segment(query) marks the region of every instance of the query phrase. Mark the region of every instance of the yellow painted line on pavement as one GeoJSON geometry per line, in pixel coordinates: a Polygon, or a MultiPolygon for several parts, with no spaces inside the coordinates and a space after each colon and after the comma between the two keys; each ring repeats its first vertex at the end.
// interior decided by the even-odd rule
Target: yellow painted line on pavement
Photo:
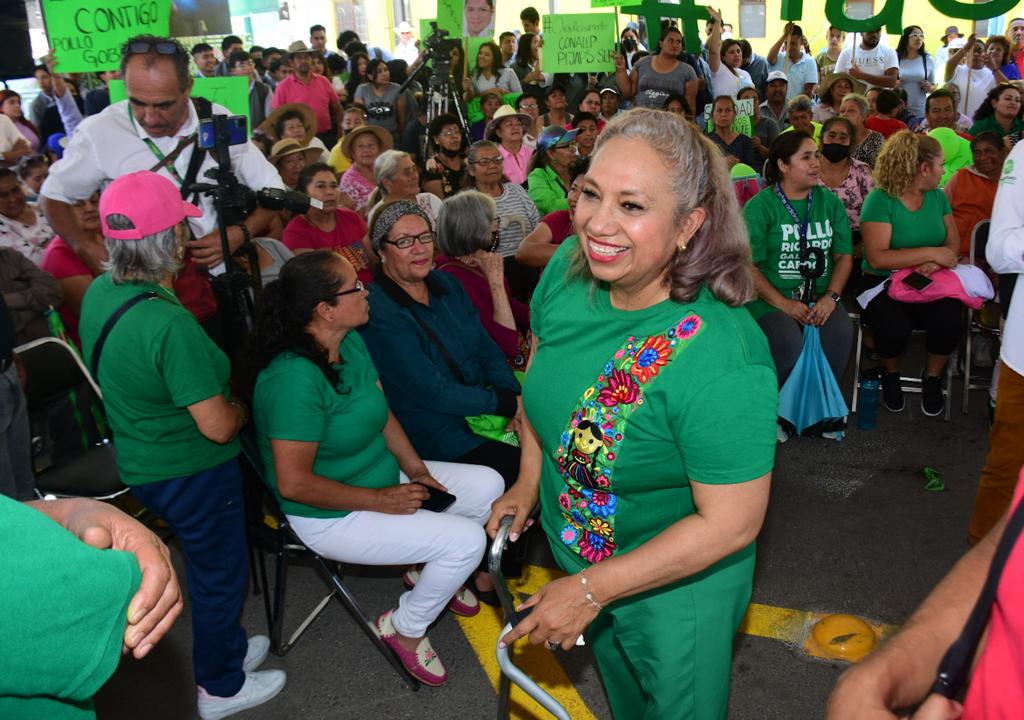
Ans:
{"type": "MultiPolygon", "coordinates": [[[[553,653],[543,646],[532,645],[524,640],[516,643],[514,659],[517,665],[556,699],[574,720],[598,720],[585,703],[553,653]]],[[[499,633],[504,626],[501,609],[482,604],[480,613],[471,618],[457,617],[459,623],[496,691],[500,672],[495,652],[495,647],[499,633]]],[[[508,581],[513,593],[532,594],[549,582],[565,575],[563,571],[527,565],[521,579],[508,581]]],[[[513,684],[510,699],[510,717],[514,720],[529,720],[551,718],[550,714],[523,691],[513,684]]]]}
{"type": "MultiPolygon", "coordinates": [[[[826,655],[818,645],[809,639],[814,625],[824,618],[830,613],[804,611],[761,604],[751,603],[739,629],[739,633],[782,641],[800,649],[812,657],[836,659],[830,655],[826,655]]],[[[876,622],[869,619],[861,618],[874,634],[876,643],[880,642],[897,630],[898,626],[876,622]]]]}

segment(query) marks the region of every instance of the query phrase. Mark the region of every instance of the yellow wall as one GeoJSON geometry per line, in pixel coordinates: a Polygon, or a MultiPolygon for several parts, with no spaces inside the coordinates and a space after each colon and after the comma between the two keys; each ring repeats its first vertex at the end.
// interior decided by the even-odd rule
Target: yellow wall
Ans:
{"type": "MultiPolygon", "coordinates": [[[[922,27],[926,36],[926,49],[933,53],[940,45],[938,40],[947,26],[956,24],[965,35],[973,31],[972,21],[951,19],[940,14],[925,0],[904,0],[903,24],[913,23],[922,27]]],[[[394,42],[393,23],[390,19],[391,0],[364,0],[370,19],[370,38],[373,43],[392,48],[394,42]]],[[[801,25],[815,52],[825,47],[828,23],[824,15],[824,2],[820,0],[805,0],[801,25]]],[[[497,9],[496,32],[520,29],[519,13],[522,8],[532,4],[544,16],[550,7],[549,0],[495,0],[497,9]]],[[[756,52],[764,54],[783,31],[784,21],[778,19],[782,0],[770,0],[767,5],[765,38],[749,38],[756,52]]],[[[554,0],[559,13],[580,13],[611,12],[611,9],[591,9],[589,0],[554,0]]],[[[419,19],[434,17],[436,13],[436,0],[409,0],[414,19],[412,23],[418,32],[419,19]]],[[[738,0],[727,0],[721,4],[725,21],[733,24],[737,35],[742,33],[739,23],[738,0]]],[[[1008,17],[1024,15],[1024,1],[1008,17]]],[[[899,35],[890,35],[888,41],[890,46],[895,48],[899,35]]],[[[631,18],[620,16],[620,28],[631,18]]],[[[882,9],[882,0],[875,0],[875,9],[882,9]]]]}

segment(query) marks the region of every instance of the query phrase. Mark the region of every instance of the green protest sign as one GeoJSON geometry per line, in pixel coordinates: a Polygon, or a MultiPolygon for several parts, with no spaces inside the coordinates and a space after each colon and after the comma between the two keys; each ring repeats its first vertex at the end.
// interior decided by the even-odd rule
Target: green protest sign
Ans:
{"type": "Polygon", "coordinates": [[[463,35],[463,12],[464,4],[463,0],[437,0],[437,20],[439,27],[449,31],[449,38],[461,38],[463,35]]]}
{"type": "MultiPolygon", "coordinates": [[[[214,77],[210,78],[194,78],[193,83],[192,96],[206,98],[212,102],[226,107],[232,114],[246,116],[248,123],[249,117],[249,79],[244,77],[214,77]]],[[[109,85],[111,103],[126,99],[127,95],[124,80],[110,80],[109,85]]],[[[251,136],[253,129],[251,125],[248,129],[251,136]]]]}
{"type": "Polygon", "coordinates": [[[615,68],[613,57],[615,50],[616,34],[615,15],[610,13],[572,14],[546,15],[543,19],[544,36],[543,59],[543,71],[551,73],[594,72],[614,72],[615,68]]]}
{"type": "Polygon", "coordinates": [[[102,0],[42,0],[42,10],[50,46],[57,59],[56,69],[61,72],[86,72],[116,69],[121,61],[121,47],[128,38],[142,34],[168,36],[171,8],[171,0],[129,0],[123,4],[102,0]]]}
{"type": "Polygon", "coordinates": [[[610,7],[614,7],[618,6],[622,4],[622,0],[591,0],[591,7],[595,8],[610,7]]]}

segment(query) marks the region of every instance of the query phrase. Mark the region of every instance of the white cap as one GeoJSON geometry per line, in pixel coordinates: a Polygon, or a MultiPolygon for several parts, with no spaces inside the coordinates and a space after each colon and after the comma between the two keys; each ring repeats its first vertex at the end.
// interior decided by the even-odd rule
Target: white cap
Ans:
{"type": "Polygon", "coordinates": [[[768,74],[766,81],[766,84],[775,81],[780,80],[786,82],[788,85],[788,78],[784,72],[780,71],[773,71],[768,74]]]}

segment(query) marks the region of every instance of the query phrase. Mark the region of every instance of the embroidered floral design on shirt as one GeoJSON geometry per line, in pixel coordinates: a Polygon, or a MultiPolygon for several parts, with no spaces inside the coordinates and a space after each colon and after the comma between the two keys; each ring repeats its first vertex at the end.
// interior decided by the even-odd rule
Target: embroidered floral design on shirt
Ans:
{"type": "Polygon", "coordinates": [[[698,315],[688,315],[663,333],[643,338],[629,337],[602,369],[594,384],[585,391],[577,404],[563,433],[555,456],[565,483],[559,496],[559,504],[565,522],[559,535],[564,544],[592,565],[616,553],[615,520],[617,500],[613,485],[614,468],[632,413],[644,404],[644,391],[675,358],[686,343],[698,334],[704,324],[698,315]]]}

